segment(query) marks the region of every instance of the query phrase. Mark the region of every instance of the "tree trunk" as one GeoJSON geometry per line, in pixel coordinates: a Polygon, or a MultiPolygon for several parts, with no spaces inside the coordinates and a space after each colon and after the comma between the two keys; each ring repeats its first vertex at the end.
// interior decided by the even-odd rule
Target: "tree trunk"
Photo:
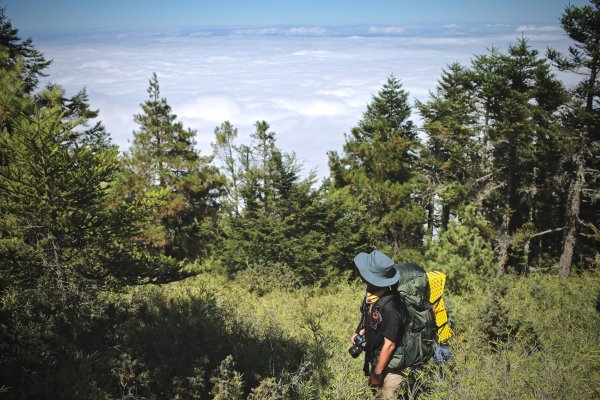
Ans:
{"type": "Polygon", "coordinates": [[[567,277],[571,271],[573,254],[576,243],[576,238],[581,199],[581,195],[584,183],[584,174],[585,172],[582,158],[578,157],[577,162],[578,166],[576,174],[571,185],[567,210],[566,230],[562,254],[560,260],[560,270],[559,275],[562,277],[567,277]]]}
{"type": "Polygon", "coordinates": [[[434,226],[435,208],[433,200],[428,201],[427,210],[427,230],[430,237],[433,237],[434,226]]]}
{"type": "Polygon", "coordinates": [[[499,243],[497,276],[501,276],[505,271],[506,266],[508,258],[508,252],[512,239],[511,235],[509,233],[510,211],[508,207],[504,214],[501,228],[500,233],[500,243],[499,243]]]}
{"type": "Polygon", "coordinates": [[[451,209],[450,205],[446,204],[444,204],[442,209],[442,213],[441,220],[442,231],[446,231],[450,220],[450,213],[451,209]]]}

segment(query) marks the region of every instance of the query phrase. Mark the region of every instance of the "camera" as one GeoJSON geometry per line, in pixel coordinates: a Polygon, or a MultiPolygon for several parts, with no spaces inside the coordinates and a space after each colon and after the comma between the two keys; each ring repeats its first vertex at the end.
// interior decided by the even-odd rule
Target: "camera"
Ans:
{"type": "Polygon", "coordinates": [[[356,335],[354,341],[355,345],[351,347],[348,351],[353,358],[357,358],[364,349],[365,351],[366,345],[366,340],[364,336],[360,335],[356,335]]]}

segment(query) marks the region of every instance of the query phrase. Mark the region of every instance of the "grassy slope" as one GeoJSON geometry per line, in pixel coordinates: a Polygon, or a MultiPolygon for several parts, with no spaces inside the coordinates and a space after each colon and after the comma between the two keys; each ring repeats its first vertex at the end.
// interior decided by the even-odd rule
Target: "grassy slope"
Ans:
{"type": "MultiPolygon", "coordinates": [[[[600,397],[600,348],[597,337],[600,330],[600,314],[596,309],[597,297],[600,291],[600,275],[594,274],[560,280],[554,276],[506,277],[497,282],[481,282],[475,290],[461,295],[448,295],[452,303],[456,335],[450,342],[454,358],[441,367],[431,362],[426,369],[413,374],[406,389],[425,399],[545,399],[550,398],[591,399],[600,397]]],[[[359,305],[364,288],[359,284],[342,283],[324,289],[306,288],[290,291],[276,289],[260,297],[247,291],[239,284],[214,275],[204,274],[192,279],[163,287],[160,292],[171,302],[191,302],[211,294],[214,312],[220,314],[227,333],[233,338],[247,336],[261,342],[260,351],[250,356],[272,359],[288,348],[279,343],[296,343],[303,351],[309,364],[290,366],[289,372],[305,371],[300,378],[309,392],[320,398],[343,399],[368,398],[368,391],[362,371],[362,360],[348,356],[349,338],[357,322],[359,305]],[[316,371],[328,381],[320,384],[307,371],[316,371]]],[[[251,360],[239,365],[246,380],[259,381],[267,375],[264,371],[253,375],[251,360]]],[[[272,370],[275,376],[281,371],[272,370]]],[[[282,365],[270,361],[270,365],[282,365]]]]}

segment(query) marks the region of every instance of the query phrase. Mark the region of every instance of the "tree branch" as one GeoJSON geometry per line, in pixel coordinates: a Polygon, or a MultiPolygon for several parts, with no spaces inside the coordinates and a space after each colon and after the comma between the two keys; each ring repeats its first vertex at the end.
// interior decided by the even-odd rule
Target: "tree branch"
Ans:
{"type": "Polygon", "coordinates": [[[551,229],[541,232],[534,234],[530,236],[530,239],[536,237],[551,233],[552,233],[564,230],[567,227],[561,227],[559,228],[551,229]]]}

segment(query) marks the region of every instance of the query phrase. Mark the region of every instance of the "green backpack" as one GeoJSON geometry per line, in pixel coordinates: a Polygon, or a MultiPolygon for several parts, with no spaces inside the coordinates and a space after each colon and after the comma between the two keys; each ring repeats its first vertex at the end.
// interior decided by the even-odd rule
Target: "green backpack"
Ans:
{"type": "MultiPolygon", "coordinates": [[[[397,293],[404,310],[404,314],[402,343],[397,348],[392,358],[387,365],[390,369],[403,368],[423,365],[432,357],[438,328],[435,322],[432,306],[430,302],[429,284],[427,274],[420,266],[410,263],[399,263],[394,266],[400,273],[397,293]]],[[[389,301],[397,296],[389,296],[381,300],[380,309],[389,301]]]]}

